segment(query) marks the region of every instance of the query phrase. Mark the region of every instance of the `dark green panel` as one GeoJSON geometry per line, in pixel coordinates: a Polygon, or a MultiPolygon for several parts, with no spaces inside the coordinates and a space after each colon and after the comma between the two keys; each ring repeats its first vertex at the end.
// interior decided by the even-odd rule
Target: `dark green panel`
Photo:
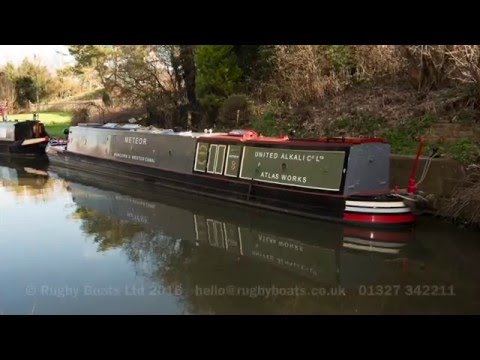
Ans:
{"type": "Polygon", "coordinates": [[[197,145],[195,164],[195,168],[194,166],[195,171],[205,172],[206,168],[208,153],[209,148],[209,144],[200,142],[197,145]]]}
{"type": "Polygon", "coordinates": [[[217,156],[215,168],[215,173],[218,174],[222,174],[223,172],[223,167],[225,159],[226,149],[226,145],[218,145],[217,156]]]}
{"type": "Polygon", "coordinates": [[[241,165],[240,177],[246,179],[253,179],[258,181],[309,188],[328,190],[339,190],[341,184],[345,154],[343,151],[316,151],[304,150],[276,149],[256,147],[245,147],[241,165]]]}
{"type": "Polygon", "coordinates": [[[217,152],[218,145],[211,144],[209,150],[208,161],[207,168],[207,172],[212,173],[214,172],[215,167],[215,163],[217,152]]]}
{"type": "Polygon", "coordinates": [[[233,177],[237,177],[238,176],[240,161],[242,147],[238,145],[229,145],[227,153],[227,159],[225,171],[225,175],[233,177]]]}

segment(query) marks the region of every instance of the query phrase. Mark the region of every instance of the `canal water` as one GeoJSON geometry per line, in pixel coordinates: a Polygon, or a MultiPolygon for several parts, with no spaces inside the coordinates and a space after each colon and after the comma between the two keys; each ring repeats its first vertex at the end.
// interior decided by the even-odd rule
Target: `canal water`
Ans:
{"type": "Polygon", "coordinates": [[[480,314],[480,231],[459,228],[438,219],[423,216],[414,229],[391,232],[365,229],[292,217],[165,190],[146,183],[118,181],[111,178],[24,161],[0,160],[0,314],[480,314]]]}

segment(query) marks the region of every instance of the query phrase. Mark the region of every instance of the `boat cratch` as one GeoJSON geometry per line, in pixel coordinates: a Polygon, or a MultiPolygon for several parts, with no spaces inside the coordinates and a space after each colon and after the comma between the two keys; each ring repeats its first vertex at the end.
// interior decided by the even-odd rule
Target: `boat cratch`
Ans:
{"type": "Polygon", "coordinates": [[[380,138],[329,138],[301,139],[286,137],[264,137],[251,130],[235,130],[223,133],[178,131],[147,128],[132,124],[112,124],[98,125],[80,124],[70,128],[67,145],[47,147],[47,153],[50,162],[95,172],[140,179],[177,189],[305,217],[334,220],[362,225],[394,227],[414,224],[415,217],[411,210],[401,198],[391,192],[389,182],[390,145],[380,138]]]}
{"type": "Polygon", "coordinates": [[[40,155],[45,154],[46,147],[49,141],[49,137],[43,124],[39,120],[35,119],[34,120],[18,121],[0,121],[0,154],[27,155],[40,155]]]}

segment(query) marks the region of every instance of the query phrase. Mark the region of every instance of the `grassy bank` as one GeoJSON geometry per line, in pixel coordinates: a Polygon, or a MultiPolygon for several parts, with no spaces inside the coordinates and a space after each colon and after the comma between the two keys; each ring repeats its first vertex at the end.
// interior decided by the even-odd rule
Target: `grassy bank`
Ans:
{"type": "MultiPolygon", "coordinates": [[[[64,137],[63,133],[64,129],[69,127],[71,122],[72,114],[68,112],[43,112],[39,114],[39,118],[45,126],[46,130],[51,137],[64,137]]],[[[28,113],[26,114],[13,114],[8,116],[11,121],[16,119],[20,121],[27,120],[31,120],[34,114],[28,113]]]]}

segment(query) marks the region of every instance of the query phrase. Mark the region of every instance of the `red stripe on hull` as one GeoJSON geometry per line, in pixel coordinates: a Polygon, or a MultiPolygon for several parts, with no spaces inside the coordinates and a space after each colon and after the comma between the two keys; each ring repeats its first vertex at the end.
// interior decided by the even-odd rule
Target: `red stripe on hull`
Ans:
{"type": "Polygon", "coordinates": [[[415,223],[415,217],[412,213],[407,214],[389,215],[360,214],[344,213],[344,220],[347,221],[366,223],[370,223],[389,224],[389,223],[394,224],[415,223]]]}

